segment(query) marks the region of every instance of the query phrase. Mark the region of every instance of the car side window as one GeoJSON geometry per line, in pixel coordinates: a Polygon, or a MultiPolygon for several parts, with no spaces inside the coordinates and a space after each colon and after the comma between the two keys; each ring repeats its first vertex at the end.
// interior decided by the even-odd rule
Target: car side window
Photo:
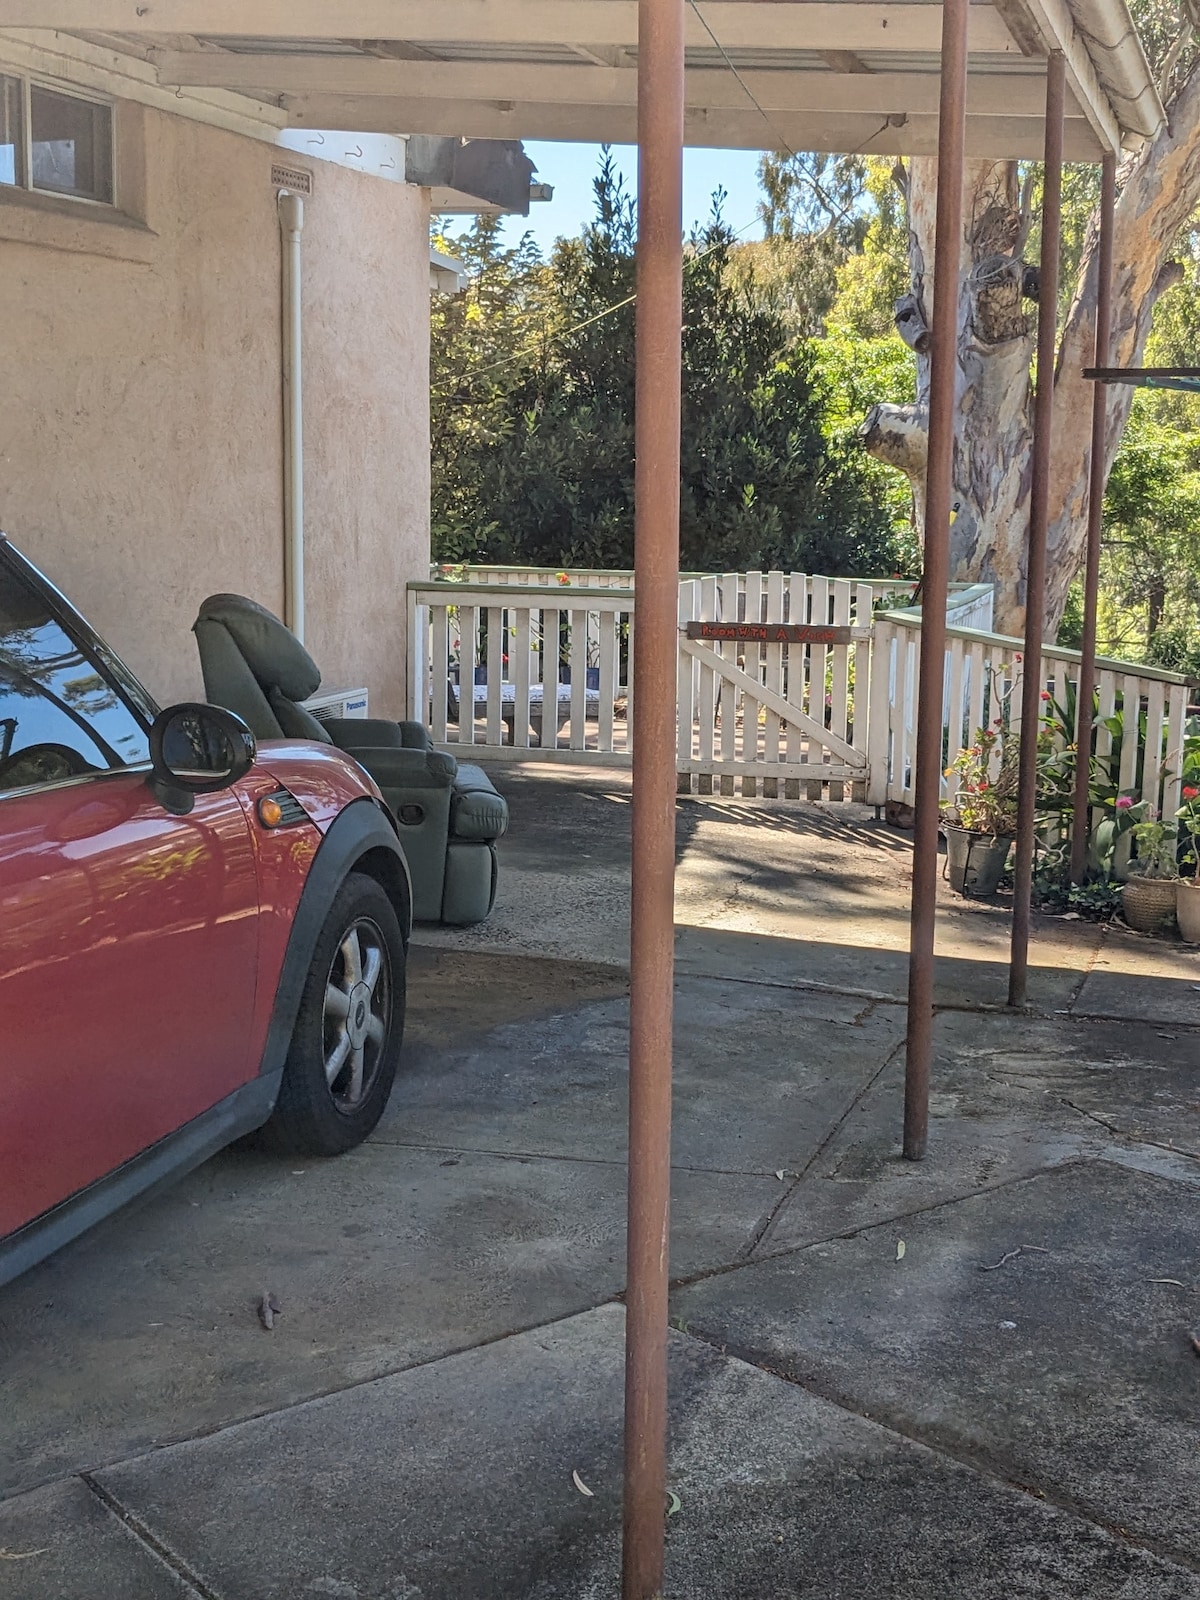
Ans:
{"type": "Polygon", "coordinates": [[[38,591],[0,561],[0,794],[97,772],[139,765],[150,759],[146,729],[96,661],[66,630],[38,591]]]}

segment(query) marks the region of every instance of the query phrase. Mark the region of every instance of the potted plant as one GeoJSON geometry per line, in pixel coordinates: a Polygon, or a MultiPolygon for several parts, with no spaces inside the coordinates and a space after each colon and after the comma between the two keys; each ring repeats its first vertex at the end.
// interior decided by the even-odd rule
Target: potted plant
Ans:
{"type": "Polygon", "coordinates": [[[1200,786],[1185,784],[1182,790],[1183,803],[1175,815],[1188,840],[1183,862],[1192,866],[1196,875],[1178,879],[1176,887],[1176,912],[1181,935],[1187,943],[1200,943],[1200,786]]]}
{"type": "Polygon", "coordinates": [[[946,770],[946,776],[957,780],[954,799],[942,807],[947,843],[949,878],[952,890],[968,897],[989,898],[996,893],[1007,862],[1017,824],[1018,750],[1015,736],[1002,741],[999,718],[991,728],[977,730],[973,744],[965,748],[946,770]]]}
{"type": "Polygon", "coordinates": [[[1137,855],[1122,890],[1122,910],[1126,923],[1136,931],[1148,933],[1167,932],[1175,922],[1178,878],[1177,857],[1177,825],[1175,819],[1166,821],[1159,817],[1152,807],[1146,806],[1145,820],[1137,822],[1132,831],[1137,847],[1137,855]]]}

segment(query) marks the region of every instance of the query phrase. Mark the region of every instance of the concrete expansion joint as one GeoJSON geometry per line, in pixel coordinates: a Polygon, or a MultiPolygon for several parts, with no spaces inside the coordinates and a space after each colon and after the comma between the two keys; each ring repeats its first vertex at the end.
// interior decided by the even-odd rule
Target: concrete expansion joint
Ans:
{"type": "Polygon", "coordinates": [[[1134,1533],[1122,1525],[1096,1517],[1070,1495],[1042,1487],[1014,1474],[1012,1465],[987,1450],[956,1449],[932,1431],[908,1424],[893,1414],[868,1410],[843,1391],[769,1364],[754,1350],[737,1343],[730,1343],[688,1325],[681,1319],[673,1319],[672,1326],[677,1333],[802,1391],[905,1442],[924,1449],[982,1478],[1033,1499],[1130,1547],[1140,1549],[1183,1572],[1200,1573],[1200,1561],[1149,1536],[1134,1533]]]}
{"type": "MultiPolygon", "coordinates": [[[[773,1250],[759,1250],[752,1256],[743,1256],[731,1262],[704,1269],[671,1280],[670,1289],[674,1292],[726,1275],[801,1254],[824,1244],[846,1241],[907,1220],[1026,1183],[1050,1173],[1057,1174],[1104,1159],[1097,1156],[1081,1156],[1029,1169],[993,1184],[987,1184],[958,1193],[943,1195],[924,1204],[900,1211],[841,1230],[811,1238],[773,1250]]],[[[805,1181],[802,1173],[788,1193],[793,1193],[805,1181]]]]}
{"type": "Polygon", "coordinates": [[[1200,1152],[1191,1150],[1158,1140],[1145,1137],[1136,1129],[1123,1129],[1100,1113],[1091,1111],[1064,1097],[1061,1103],[1082,1116],[1096,1123],[1112,1135],[1126,1143],[1160,1150],[1189,1161],[1200,1161],[1200,1152]]]}
{"type": "Polygon", "coordinates": [[[739,1255],[739,1261],[748,1261],[752,1258],[762,1259],[755,1254],[768,1235],[776,1220],[825,1154],[850,1117],[877,1085],[891,1064],[905,1047],[901,1040],[888,1053],[871,1076],[859,1088],[830,1127],[808,1160],[753,1231],[739,1255]]]}
{"type": "Polygon", "coordinates": [[[85,1487],[141,1546],[148,1556],[167,1568],[175,1579],[181,1583],[196,1600],[224,1600],[222,1594],[208,1584],[173,1550],[153,1533],[142,1520],[89,1471],[77,1475],[85,1487]]]}
{"type": "Polygon", "coordinates": [[[1090,953],[1078,980],[1067,1001],[1066,1014],[1072,1014],[1088,979],[1092,975],[1102,950],[1106,943],[1110,932],[1108,924],[1102,923],[1099,926],[1099,935],[1090,953]]]}

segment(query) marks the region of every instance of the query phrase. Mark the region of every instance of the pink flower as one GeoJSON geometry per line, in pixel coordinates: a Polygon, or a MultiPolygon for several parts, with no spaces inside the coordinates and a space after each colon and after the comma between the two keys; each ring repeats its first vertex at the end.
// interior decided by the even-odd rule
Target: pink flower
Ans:
{"type": "Polygon", "coordinates": [[[1126,810],[1131,808],[1134,802],[1130,796],[1119,796],[1115,802],[1116,810],[1126,810]]]}

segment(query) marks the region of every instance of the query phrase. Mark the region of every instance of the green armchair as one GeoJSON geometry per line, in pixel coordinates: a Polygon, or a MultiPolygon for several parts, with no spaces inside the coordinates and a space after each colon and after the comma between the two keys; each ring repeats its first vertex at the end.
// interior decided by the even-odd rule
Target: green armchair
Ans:
{"type": "Polygon", "coordinates": [[[396,818],[412,881],[415,919],[463,926],[486,919],[494,903],[498,872],[495,843],[507,829],[508,805],[479,766],[457,763],[452,755],[434,749],[422,723],[373,719],[317,719],[300,704],[318,691],[321,674],[303,646],[278,618],[257,603],[242,596],[221,594],[204,600],[194,626],[208,700],[240,715],[259,739],[299,738],[333,744],[359,761],[375,780],[396,818]]]}

